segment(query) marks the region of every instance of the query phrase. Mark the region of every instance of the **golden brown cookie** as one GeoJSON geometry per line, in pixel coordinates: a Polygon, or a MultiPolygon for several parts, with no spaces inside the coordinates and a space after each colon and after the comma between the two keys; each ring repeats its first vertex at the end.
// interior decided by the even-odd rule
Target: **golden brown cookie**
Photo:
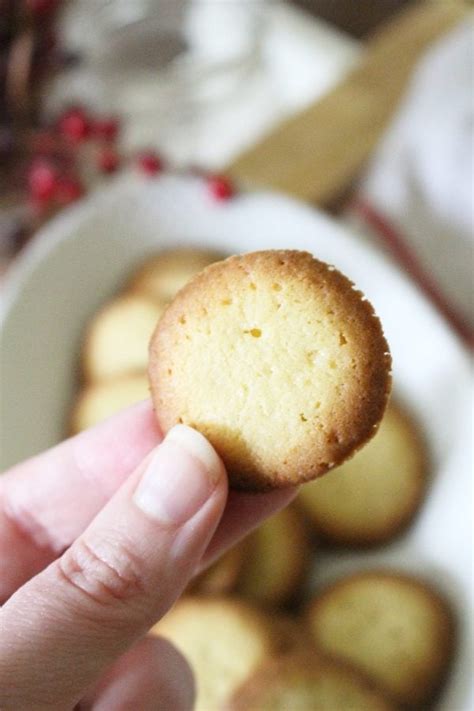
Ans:
{"type": "Polygon", "coordinates": [[[145,374],[134,374],[114,379],[92,384],[79,393],[72,412],[70,425],[71,435],[95,425],[124,408],[149,397],[149,389],[148,380],[145,374]]]}
{"type": "Polygon", "coordinates": [[[390,388],[390,357],[381,326],[370,304],[344,275],[305,252],[274,250],[236,256],[209,266],[182,289],[162,317],[151,341],[149,373],[152,394],[160,426],[166,432],[179,421],[199,429],[211,442],[224,460],[233,486],[254,491],[282,487],[313,479],[346,459],[372,437],[382,416],[390,388]]]}
{"type": "Polygon", "coordinates": [[[234,590],[244,561],[244,555],[246,548],[242,543],[236,545],[225,553],[206,570],[201,573],[192,583],[189,590],[194,594],[207,595],[212,595],[228,593],[234,590]]]}
{"type": "Polygon", "coordinates": [[[352,575],[337,582],[325,590],[309,607],[308,620],[316,644],[322,651],[346,661],[359,668],[398,702],[411,706],[429,703],[443,680],[453,651],[454,627],[452,614],[445,601],[432,589],[418,580],[407,575],[374,571],[352,575]]]}
{"type": "Polygon", "coordinates": [[[427,471],[427,456],[423,440],[409,417],[399,408],[391,404],[387,409],[377,433],[371,441],[351,459],[322,478],[303,487],[298,496],[298,502],[322,537],[335,544],[354,546],[373,545],[388,541],[404,529],[412,519],[421,504],[426,487],[427,471]]]}
{"type": "Polygon", "coordinates": [[[215,251],[195,248],[181,248],[163,252],[147,260],[137,271],[133,276],[128,286],[129,290],[140,292],[159,302],[169,302],[183,286],[196,274],[213,262],[223,259],[224,255],[215,251]]]}
{"type": "Polygon", "coordinates": [[[154,328],[164,309],[164,305],[161,305],[139,295],[125,294],[108,303],[93,319],[86,333],[83,355],[83,367],[86,381],[99,381],[135,372],[146,371],[148,359],[148,345],[154,328]]]}
{"type": "Polygon", "coordinates": [[[267,661],[245,682],[237,690],[229,703],[224,707],[225,711],[395,711],[394,708],[374,686],[354,670],[338,662],[307,653],[267,661]]]}
{"type": "Polygon", "coordinates": [[[183,654],[190,664],[195,676],[196,684],[196,711],[221,711],[222,707],[235,691],[273,650],[273,640],[266,618],[250,606],[238,600],[214,597],[204,598],[189,597],[180,599],[171,611],[152,629],[152,633],[162,636],[170,640],[183,654]]]}
{"type": "Polygon", "coordinates": [[[305,574],[310,561],[310,546],[305,525],[300,514],[295,508],[287,507],[267,520],[248,537],[248,547],[236,591],[246,599],[265,606],[276,607],[284,604],[294,597],[305,574]]]}

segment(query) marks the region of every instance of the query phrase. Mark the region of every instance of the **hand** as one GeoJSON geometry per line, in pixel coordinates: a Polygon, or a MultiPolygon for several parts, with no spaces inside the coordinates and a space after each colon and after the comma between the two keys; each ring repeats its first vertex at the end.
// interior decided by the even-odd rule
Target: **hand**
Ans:
{"type": "Polygon", "coordinates": [[[5,602],[0,611],[0,708],[4,711],[51,711],[78,708],[107,710],[192,709],[193,678],[182,656],[165,640],[145,636],[150,627],[164,615],[184,589],[191,577],[267,516],[287,504],[295,492],[286,490],[259,495],[229,492],[222,462],[206,439],[193,429],[178,425],[162,443],[149,402],[132,407],[95,428],[81,434],[13,468],[0,479],[0,601],[5,602]]]}

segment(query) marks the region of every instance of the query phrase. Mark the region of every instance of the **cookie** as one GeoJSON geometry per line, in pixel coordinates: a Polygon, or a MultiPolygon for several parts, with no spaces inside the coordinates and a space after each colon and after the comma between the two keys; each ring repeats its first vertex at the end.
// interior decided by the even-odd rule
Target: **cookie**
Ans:
{"type": "Polygon", "coordinates": [[[296,595],[309,564],[310,550],[306,529],[298,511],[290,506],[268,519],[248,537],[248,547],[236,591],[246,599],[264,606],[276,607],[281,606],[292,599],[296,595]]]}
{"type": "Polygon", "coordinates": [[[340,663],[309,654],[305,654],[266,661],[236,692],[228,704],[224,707],[225,711],[395,711],[395,709],[374,686],[355,671],[340,663]]]}
{"type": "Polygon", "coordinates": [[[227,593],[231,592],[235,588],[244,560],[244,552],[247,548],[242,544],[238,544],[226,552],[212,565],[198,576],[193,582],[190,587],[190,592],[202,595],[213,595],[227,593]]]}
{"type": "Polygon", "coordinates": [[[298,496],[298,501],[319,535],[333,544],[352,546],[366,546],[387,542],[399,533],[410,523],[422,502],[427,480],[427,457],[423,440],[410,418],[398,407],[389,405],[377,433],[371,441],[351,459],[321,479],[302,488],[298,496]]]}
{"type": "Polygon", "coordinates": [[[124,408],[148,397],[149,393],[148,379],[145,374],[136,374],[93,384],[85,388],[78,396],[72,412],[70,426],[71,435],[95,425],[124,408]]]}
{"type": "Polygon", "coordinates": [[[83,367],[86,381],[99,381],[135,372],[142,372],[146,370],[148,359],[148,344],[157,321],[164,309],[164,305],[161,305],[139,295],[125,294],[108,303],[95,317],[87,330],[83,355],[83,367]]]}
{"type": "Polygon", "coordinates": [[[181,248],[163,252],[154,257],[148,259],[133,276],[128,286],[129,290],[142,293],[159,302],[170,301],[183,286],[196,274],[213,262],[223,259],[225,256],[215,251],[195,248],[181,248]]]}
{"type": "Polygon", "coordinates": [[[390,388],[390,357],[381,326],[370,304],[344,275],[305,252],[274,250],[236,256],[209,266],[184,287],[166,310],[155,331],[150,346],[149,380],[158,420],[164,432],[180,421],[197,428],[209,439],[224,460],[233,487],[255,491],[288,486],[313,479],[345,460],[372,437],[382,416],[390,388]]]}
{"type": "Polygon", "coordinates": [[[342,659],[359,668],[398,702],[410,706],[426,704],[433,698],[445,675],[453,650],[454,628],[452,614],[445,601],[427,585],[408,575],[373,571],[348,576],[331,586],[310,605],[307,618],[316,644],[322,651],[342,659]]]}
{"type": "Polygon", "coordinates": [[[152,633],[168,638],[183,654],[191,666],[196,680],[195,711],[219,711],[236,690],[273,650],[272,636],[265,617],[243,602],[227,598],[198,598],[190,597],[179,600],[171,611],[152,629],[152,633]]]}

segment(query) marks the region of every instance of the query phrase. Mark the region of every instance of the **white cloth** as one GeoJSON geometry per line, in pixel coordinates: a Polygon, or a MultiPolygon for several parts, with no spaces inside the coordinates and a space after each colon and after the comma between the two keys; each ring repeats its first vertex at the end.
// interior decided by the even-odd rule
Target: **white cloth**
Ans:
{"type": "MultiPolygon", "coordinates": [[[[168,19],[161,15],[172,3],[151,3],[144,0],[116,0],[108,5],[108,15],[99,12],[97,0],[77,0],[66,5],[59,31],[68,48],[85,53],[88,63],[58,78],[49,92],[48,109],[53,113],[70,100],[81,100],[101,111],[114,110],[125,116],[124,145],[128,149],[154,145],[175,164],[197,164],[205,168],[219,169],[260,138],[285,118],[317,99],[334,86],[356,64],[361,52],[360,44],[331,26],[284,2],[248,2],[237,0],[208,3],[198,0],[185,3],[187,15],[183,24],[190,55],[194,62],[196,57],[217,58],[241,50],[252,24],[244,11],[260,11],[261,29],[254,63],[241,82],[219,100],[204,102],[200,111],[191,108],[192,115],[179,115],[167,125],[162,116],[163,94],[159,73],[134,72],[125,56],[116,59],[120,67],[120,75],[117,81],[113,67],[106,71],[100,58],[109,39],[114,19],[118,25],[122,18],[139,19],[154,8],[155,17],[168,19]]],[[[150,20],[146,40],[153,49],[153,39],[150,20]]],[[[176,0],[175,5],[183,5],[182,0],[176,0]]],[[[190,93],[197,90],[194,86],[189,88],[190,93]]]]}
{"type": "Polygon", "coordinates": [[[419,264],[434,281],[442,299],[469,327],[474,328],[473,289],[473,240],[474,236],[473,157],[474,145],[473,26],[471,17],[430,49],[417,68],[407,95],[394,121],[375,155],[359,192],[359,199],[370,206],[396,229],[419,264]]]}

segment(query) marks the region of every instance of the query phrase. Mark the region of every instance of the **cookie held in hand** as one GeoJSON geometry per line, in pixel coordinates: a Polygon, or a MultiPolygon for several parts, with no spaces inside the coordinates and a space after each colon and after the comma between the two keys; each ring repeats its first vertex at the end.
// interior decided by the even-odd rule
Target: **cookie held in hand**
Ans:
{"type": "Polygon", "coordinates": [[[343,274],[305,252],[273,250],[235,256],[207,267],[181,290],[161,318],[150,343],[149,379],[159,425],[166,432],[179,421],[198,429],[209,439],[224,461],[233,487],[255,491],[290,486],[313,479],[345,460],[373,436],[382,417],[390,388],[390,357],[379,319],[368,301],[343,274]]]}

